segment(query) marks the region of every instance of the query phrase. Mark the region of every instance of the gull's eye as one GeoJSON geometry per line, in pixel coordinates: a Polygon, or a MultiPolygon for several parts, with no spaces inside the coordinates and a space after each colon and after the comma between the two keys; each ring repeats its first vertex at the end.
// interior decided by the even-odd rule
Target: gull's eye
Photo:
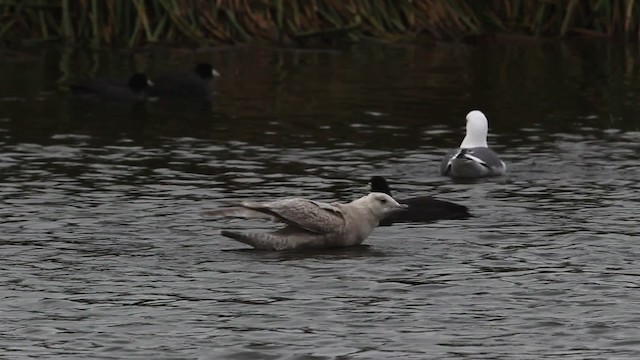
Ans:
{"type": "Polygon", "coordinates": [[[387,199],[386,198],[382,198],[381,197],[380,202],[384,204],[387,203],[387,199]]]}

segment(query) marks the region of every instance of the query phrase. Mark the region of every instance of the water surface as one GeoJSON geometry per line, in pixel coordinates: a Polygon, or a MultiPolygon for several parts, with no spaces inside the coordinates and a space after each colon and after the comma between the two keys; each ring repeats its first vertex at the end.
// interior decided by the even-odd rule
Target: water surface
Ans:
{"type": "Polygon", "coordinates": [[[185,51],[142,52],[104,51],[94,53],[56,49],[31,50],[29,58],[3,61],[0,71],[0,297],[0,344],[7,358],[202,359],[637,359],[640,355],[640,318],[638,221],[639,90],[638,49],[609,43],[526,42],[478,45],[390,46],[369,45],[337,50],[240,49],[193,53],[185,51]],[[376,229],[362,247],[316,252],[256,252],[219,235],[220,229],[267,228],[263,222],[214,221],[202,212],[248,199],[267,200],[291,195],[330,201],[347,201],[363,195],[370,175],[387,175],[398,197],[429,194],[469,206],[474,218],[423,224],[400,224],[376,229]],[[107,74],[123,76],[140,69],[152,76],[199,60],[211,61],[222,74],[213,102],[84,103],[68,98],[63,84],[89,76],[107,74]],[[476,108],[485,111],[490,122],[490,143],[509,166],[509,176],[470,182],[455,182],[438,174],[439,159],[463,139],[465,113],[476,108]]]}

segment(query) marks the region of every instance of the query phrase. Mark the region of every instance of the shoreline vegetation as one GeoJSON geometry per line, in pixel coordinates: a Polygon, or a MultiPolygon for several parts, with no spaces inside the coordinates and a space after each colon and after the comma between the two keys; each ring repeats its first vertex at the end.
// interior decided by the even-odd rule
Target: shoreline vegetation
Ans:
{"type": "Polygon", "coordinates": [[[17,43],[28,44],[51,41],[95,47],[104,46],[136,47],[148,44],[187,46],[213,46],[260,42],[299,46],[331,45],[355,42],[367,38],[388,42],[414,41],[418,39],[442,41],[475,41],[501,35],[521,35],[535,37],[562,37],[571,36],[619,38],[637,41],[640,35],[640,1],[628,0],[378,0],[112,0],[0,0],[0,46],[17,43]]]}

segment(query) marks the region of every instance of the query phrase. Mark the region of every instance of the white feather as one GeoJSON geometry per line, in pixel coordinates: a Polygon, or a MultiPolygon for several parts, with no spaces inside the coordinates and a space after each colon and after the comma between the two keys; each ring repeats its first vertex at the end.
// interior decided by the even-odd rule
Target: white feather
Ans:
{"type": "Polygon", "coordinates": [[[481,111],[473,110],[466,115],[466,135],[461,144],[460,148],[488,147],[487,143],[488,121],[485,115],[481,111]]]}

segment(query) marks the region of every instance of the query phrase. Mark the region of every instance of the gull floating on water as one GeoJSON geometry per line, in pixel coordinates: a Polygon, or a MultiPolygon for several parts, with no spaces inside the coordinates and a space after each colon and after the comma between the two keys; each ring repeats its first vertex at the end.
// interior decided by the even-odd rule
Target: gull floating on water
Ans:
{"type": "Polygon", "coordinates": [[[406,210],[406,205],[401,205],[387,194],[374,192],[346,204],[338,203],[327,203],[298,198],[279,200],[265,203],[243,202],[240,206],[211,211],[207,214],[219,216],[266,219],[276,222],[286,223],[286,227],[270,233],[245,233],[222,230],[222,235],[252,246],[257,249],[270,250],[280,250],[313,248],[317,249],[360,245],[384,217],[394,212],[406,210]]]}
{"type": "Polygon", "coordinates": [[[459,148],[449,151],[441,163],[440,170],[441,174],[454,177],[473,178],[488,176],[497,176],[506,174],[506,166],[504,162],[500,160],[496,153],[488,147],[487,143],[488,123],[487,119],[483,113],[477,110],[468,113],[466,117],[466,135],[459,148]]]}
{"type": "MultiPolygon", "coordinates": [[[[390,225],[396,222],[424,222],[448,219],[463,219],[471,217],[467,207],[452,202],[436,199],[430,196],[421,196],[404,199],[396,199],[400,204],[404,204],[408,206],[407,211],[395,212],[387,215],[380,221],[380,225],[390,225]]],[[[391,189],[385,178],[381,176],[372,176],[369,183],[371,191],[384,193],[391,196],[391,189]]]]}

